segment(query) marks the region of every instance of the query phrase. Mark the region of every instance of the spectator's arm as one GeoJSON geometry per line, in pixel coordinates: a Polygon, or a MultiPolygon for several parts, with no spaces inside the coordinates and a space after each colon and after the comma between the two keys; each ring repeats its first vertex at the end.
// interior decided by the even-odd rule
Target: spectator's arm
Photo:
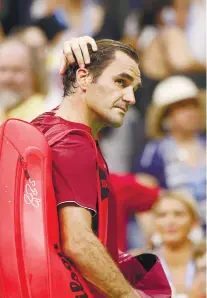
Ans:
{"type": "Polygon", "coordinates": [[[137,173],[136,176],[137,183],[138,183],[144,186],[149,187],[155,187],[159,185],[159,182],[157,178],[151,175],[143,173],[137,173]]]}
{"type": "Polygon", "coordinates": [[[177,27],[178,26],[184,29],[186,24],[188,12],[189,7],[191,0],[181,0],[183,1],[178,0],[174,0],[174,8],[176,12],[177,27]]]}
{"type": "MultiPolygon", "coordinates": [[[[152,206],[158,198],[160,190],[158,187],[149,187],[144,185],[144,183],[140,182],[139,176],[130,174],[126,175],[111,174],[110,176],[116,195],[117,200],[117,204],[121,204],[124,205],[128,212],[141,212],[150,210],[152,206]]],[[[152,175],[149,177],[153,179],[152,175]]]]}
{"type": "Polygon", "coordinates": [[[192,72],[190,71],[202,72],[206,69],[205,65],[201,64],[200,62],[196,61],[191,52],[184,33],[182,29],[171,27],[173,28],[168,28],[162,32],[161,39],[161,43],[163,47],[163,54],[168,65],[171,69],[172,71],[177,72],[192,72]]]}
{"type": "Polygon", "coordinates": [[[126,248],[126,225],[127,217],[130,213],[143,212],[151,209],[151,208],[154,203],[158,198],[160,190],[156,187],[153,188],[145,186],[139,183],[140,182],[136,179],[136,175],[128,174],[129,175],[124,175],[110,174],[111,180],[116,195],[117,203],[117,220],[119,229],[118,230],[118,241],[119,247],[124,251],[126,248]]]}

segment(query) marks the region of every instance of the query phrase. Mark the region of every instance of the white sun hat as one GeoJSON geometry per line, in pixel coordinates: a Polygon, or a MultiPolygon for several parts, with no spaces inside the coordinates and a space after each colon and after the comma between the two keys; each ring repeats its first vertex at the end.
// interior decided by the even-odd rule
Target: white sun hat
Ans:
{"type": "Polygon", "coordinates": [[[182,76],[174,76],[164,80],[160,83],[157,86],[154,91],[152,101],[156,106],[165,106],[183,100],[191,98],[197,98],[198,94],[198,89],[194,82],[190,79],[186,77],[182,76]]]}
{"type": "Polygon", "coordinates": [[[200,104],[199,95],[199,90],[195,84],[192,80],[184,76],[172,76],[160,82],[156,87],[153,93],[152,99],[152,103],[148,109],[147,124],[146,122],[147,128],[147,135],[152,138],[163,137],[164,133],[161,128],[162,121],[165,114],[169,106],[175,103],[190,99],[196,99],[200,104]]]}

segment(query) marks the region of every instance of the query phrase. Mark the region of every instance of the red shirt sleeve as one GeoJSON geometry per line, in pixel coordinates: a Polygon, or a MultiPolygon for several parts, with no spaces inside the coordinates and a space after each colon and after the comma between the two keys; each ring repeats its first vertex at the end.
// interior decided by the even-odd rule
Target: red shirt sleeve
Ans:
{"type": "Polygon", "coordinates": [[[96,213],[97,205],[97,188],[96,165],[96,155],[95,151],[90,142],[86,137],[79,135],[69,135],[63,139],[52,147],[53,171],[53,181],[56,199],[58,205],[69,202],[74,203],[85,208],[92,210],[94,215],[96,213]]]}

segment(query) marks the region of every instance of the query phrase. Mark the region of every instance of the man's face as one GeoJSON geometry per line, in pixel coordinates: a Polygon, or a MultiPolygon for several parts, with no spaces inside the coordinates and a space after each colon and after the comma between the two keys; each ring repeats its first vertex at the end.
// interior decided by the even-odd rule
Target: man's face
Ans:
{"type": "Polygon", "coordinates": [[[29,54],[27,48],[23,45],[17,41],[10,41],[3,44],[0,49],[0,107],[4,109],[8,109],[29,97],[32,93],[33,87],[33,82],[31,66],[29,54]]]}
{"type": "Polygon", "coordinates": [[[122,125],[124,117],[127,111],[129,106],[135,103],[134,91],[141,85],[141,81],[139,68],[137,63],[131,58],[126,54],[117,50],[114,61],[106,68],[97,80],[96,83],[91,85],[88,89],[86,93],[86,98],[89,108],[93,111],[97,118],[97,120],[105,125],[108,125],[118,127],[122,125]]]}

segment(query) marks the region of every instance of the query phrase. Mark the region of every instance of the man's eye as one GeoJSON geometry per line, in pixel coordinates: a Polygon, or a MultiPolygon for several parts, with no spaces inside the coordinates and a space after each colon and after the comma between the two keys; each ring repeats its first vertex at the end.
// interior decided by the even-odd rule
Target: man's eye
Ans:
{"type": "Polygon", "coordinates": [[[118,86],[121,87],[125,87],[125,85],[126,85],[124,80],[120,79],[118,79],[115,81],[118,86]]]}

